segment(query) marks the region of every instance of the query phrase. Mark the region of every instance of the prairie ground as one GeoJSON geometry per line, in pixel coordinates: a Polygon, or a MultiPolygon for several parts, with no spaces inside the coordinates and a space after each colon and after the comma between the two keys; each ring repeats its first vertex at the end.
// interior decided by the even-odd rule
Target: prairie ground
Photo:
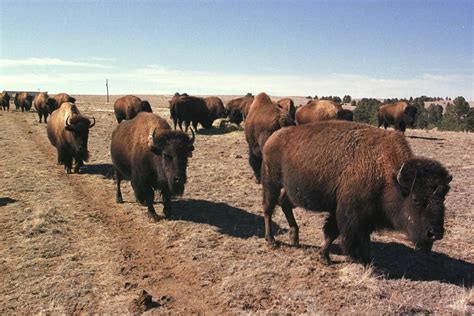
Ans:
{"type": "MultiPolygon", "coordinates": [[[[65,175],[63,167],[56,164],[56,150],[50,145],[46,135],[46,125],[38,122],[37,113],[0,112],[0,313],[140,313],[148,306],[148,313],[335,313],[474,313],[474,209],[474,133],[407,130],[406,135],[415,154],[437,159],[446,166],[454,178],[446,202],[445,238],[435,243],[432,255],[419,255],[401,233],[376,232],[372,236],[373,265],[369,268],[350,263],[342,253],[337,239],[331,250],[332,266],[326,266],[319,262],[317,253],[322,240],[322,226],[327,214],[295,209],[295,216],[300,228],[301,248],[286,247],[288,225],[281,210],[277,209],[273,218],[278,240],[284,244],[280,249],[270,249],[263,238],[263,222],[260,185],[255,184],[247,159],[247,146],[242,129],[232,126],[204,131],[196,136],[195,150],[188,166],[188,181],[184,196],[175,200],[171,218],[155,222],[148,219],[145,207],[136,204],[130,184],[126,182],[122,185],[125,204],[116,204],[109,149],[111,134],[117,124],[113,112],[114,95],[107,104],[104,96],[76,96],[82,113],[95,117],[97,124],[91,131],[89,140],[90,160],[79,174],[65,175]],[[143,303],[143,290],[152,296],[152,302],[143,303]]],[[[149,100],[155,113],[169,120],[168,101],[171,96],[140,96],[149,100]]],[[[162,205],[157,200],[156,209],[161,216],[162,205]]],[[[296,98],[295,104],[305,103],[305,98],[296,98]]]]}

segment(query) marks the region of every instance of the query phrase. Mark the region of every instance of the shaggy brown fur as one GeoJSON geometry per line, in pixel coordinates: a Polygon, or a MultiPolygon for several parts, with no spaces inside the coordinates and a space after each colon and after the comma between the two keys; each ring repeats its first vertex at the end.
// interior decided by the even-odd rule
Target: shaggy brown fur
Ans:
{"type": "Polygon", "coordinates": [[[37,112],[39,117],[39,122],[43,121],[42,120],[42,117],[44,117],[44,123],[47,123],[47,119],[48,115],[52,113],[53,111],[57,109],[57,105],[56,101],[52,98],[50,98],[47,92],[40,92],[34,97],[33,101],[33,105],[37,112]]]}
{"type": "Polygon", "coordinates": [[[245,122],[245,135],[249,148],[249,163],[253,170],[257,183],[260,183],[262,156],[262,149],[265,143],[272,133],[283,127],[287,126],[294,125],[294,121],[290,117],[288,111],[277,106],[273,103],[268,95],[264,93],[261,93],[256,96],[250,108],[250,111],[245,122]]]}
{"type": "Polygon", "coordinates": [[[205,97],[205,101],[210,113],[211,119],[214,120],[221,118],[225,118],[227,116],[227,112],[225,108],[221,99],[217,97],[213,96],[209,97],[205,97]]]}
{"type": "Polygon", "coordinates": [[[54,96],[54,100],[56,101],[58,107],[60,107],[63,103],[67,102],[74,103],[76,102],[76,99],[65,93],[61,93],[54,96]]]}
{"type": "Polygon", "coordinates": [[[353,112],[350,110],[346,109],[342,109],[337,112],[337,117],[335,117],[339,120],[353,121],[353,112]]]}
{"type": "Polygon", "coordinates": [[[5,112],[5,110],[8,111],[9,109],[10,95],[4,89],[0,95],[0,99],[1,107],[5,112]]]}
{"type": "Polygon", "coordinates": [[[297,125],[307,124],[306,123],[326,120],[337,119],[337,115],[338,111],[342,110],[342,106],[333,102],[329,100],[313,100],[305,105],[298,108],[295,116],[297,125]]]}
{"type": "Polygon", "coordinates": [[[20,109],[21,109],[22,112],[26,111],[27,113],[31,109],[33,101],[33,96],[28,94],[27,92],[20,92],[22,93],[17,93],[15,96],[15,106],[17,110],[20,109]]]}
{"type": "Polygon", "coordinates": [[[407,102],[402,101],[392,104],[385,104],[380,107],[378,113],[378,128],[383,124],[385,129],[390,125],[394,125],[394,128],[403,132],[406,130],[406,126],[410,126],[413,127],[415,122],[415,116],[418,110],[413,106],[409,106],[407,102]]]}
{"type": "Polygon", "coordinates": [[[187,131],[191,122],[195,130],[197,133],[197,126],[199,122],[204,128],[211,128],[214,119],[204,99],[200,97],[190,96],[182,94],[184,95],[176,95],[169,101],[170,107],[170,114],[174,124],[174,130],[178,126],[182,131],[182,123],[185,122],[185,131],[187,131]]]}
{"type": "Polygon", "coordinates": [[[166,120],[154,114],[141,112],[134,119],[125,121],[118,125],[112,134],[111,149],[111,155],[117,183],[116,199],[117,203],[123,202],[120,186],[121,180],[130,179],[136,197],[139,202],[148,206],[148,215],[157,221],[158,218],[153,206],[154,190],[160,190],[163,199],[164,209],[165,216],[170,209],[172,195],[182,195],[187,178],[186,173],[188,158],[192,156],[194,137],[190,139],[188,135],[181,131],[173,131],[166,120]]]}
{"type": "Polygon", "coordinates": [[[75,104],[69,102],[65,102],[56,110],[51,115],[51,117],[47,124],[47,133],[51,144],[56,147],[58,156],[58,164],[64,164],[66,173],[71,173],[72,164],[74,159],[75,163],[74,171],[78,173],[80,168],[89,157],[88,148],[88,141],[89,129],[95,125],[95,118],[93,123],[87,118],[81,115],[75,104]]]}
{"type": "Polygon", "coordinates": [[[253,102],[254,98],[253,96],[245,96],[239,98],[233,99],[228,102],[226,106],[229,116],[229,121],[232,123],[239,124],[244,120],[247,115],[250,108],[251,103],[253,102]]]}
{"type": "Polygon", "coordinates": [[[262,184],[263,188],[263,205],[265,217],[265,237],[270,244],[275,243],[271,227],[271,217],[277,202],[281,206],[290,226],[290,237],[292,245],[299,245],[298,228],[292,210],[296,206],[302,207],[308,210],[329,212],[329,216],[323,229],[325,238],[321,251],[322,258],[329,264],[329,246],[340,234],[343,248],[352,260],[370,263],[370,233],[378,229],[392,229],[404,232],[417,248],[429,251],[434,241],[442,238],[444,231],[444,199],[449,189],[449,183],[452,178],[441,164],[433,160],[414,157],[407,142],[401,133],[384,131],[368,125],[341,121],[324,121],[286,128],[276,132],[268,140],[263,150],[262,184]]]}
{"type": "Polygon", "coordinates": [[[296,110],[293,100],[290,98],[283,98],[285,99],[278,100],[276,104],[280,107],[286,110],[289,114],[292,120],[295,120],[295,116],[296,110]]]}
{"type": "Polygon", "coordinates": [[[134,118],[138,113],[143,112],[147,112],[152,113],[151,105],[148,101],[144,100],[132,95],[126,95],[116,100],[114,104],[114,111],[116,118],[119,123],[124,120],[129,120],[134,118]]]}

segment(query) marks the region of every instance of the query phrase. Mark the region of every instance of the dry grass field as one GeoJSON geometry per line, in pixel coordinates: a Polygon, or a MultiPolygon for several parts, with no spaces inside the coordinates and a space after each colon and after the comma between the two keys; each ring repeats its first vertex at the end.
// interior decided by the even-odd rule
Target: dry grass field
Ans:
{"type": "MultiPolygon", "coordinates": [[[[66,175],[56,163],[56,151],[47,140],[45,124],[39,123],[36,113],[0,112],[0,314],[63,313],[141,313],[148,306],[148,313],[309,313],[313,314],[346,313],[474,313],[474,180],[474,134],[466,133],[408,130],[406,136],[416,154],[437,159],[447,167],[454,177],[446,202],[447,209],[444,239],[435,243],[432,255],[419,255],[401,233],[380,232],[372,235],[373,265],[367,268],[349,262],[342,254],[337,239],[330,251],[334,264],[328,267],[317,261],[325,214],[296,209],[295,216],[300,226],[301,248],[286,247],[288,225],[279,207],[273,218],[278,240],[284,242],[280,249],[269,249],[263,237],[263,216],[261,208],[261,189],[254,181],[247,160],[247,147],[243,131],[235,126],[221,124],[196,136],[195,150],[188,167],[188,181],[184,196],[174,201],[171,219],[153,222],[146,216],[146,207],[136,205],[129,181],[122,186],[125,203],[116,205],[109,150],[112,129],[117,125],[113,112],[114,95],[107,105],[104,96],[76,96],[82,113],[96,117],[97,124],[91,131],[89,140],[90,160],[79,174],[66,175]],[[152,296],[152,301],[143,302],[143,290],[152,296]]],[[[168,96],[140,96],[149,100],[155,113],[169,119],[168,96]]],[[[295,104],[306,103],[305,98],[295,98],[295,104]]],[[[161,215],[162,205],[157,200],[156,211],[161,215]]]]}

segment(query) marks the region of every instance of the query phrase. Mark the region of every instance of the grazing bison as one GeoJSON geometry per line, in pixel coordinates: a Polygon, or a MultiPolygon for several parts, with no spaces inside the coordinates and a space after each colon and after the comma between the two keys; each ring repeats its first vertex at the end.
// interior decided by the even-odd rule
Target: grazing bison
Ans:
{"type": "Polygon", "coordinates": [[[378,111],[378,128],[383,124],[385,129],[390,125],[394,125],[394,128],[403,132],[405,131],[407,126],[413,127],[415,122],[415,116],[417,112],[417,108],[413,106],[408,105],[408,102],[401,101],[393,104],[385,104],[380,107],[378,111]]]}
{"type": "Polygon", "coordinates": [[[272,133],[283,127],[287,126],[294,125],[294,121],[291,118],[287,110],[276,106],[271,100],[269,96],[265,93],[261,93],[256,96],[251,106],[251,108],[245,123],[245,135],[249,148],[249,163],[254,172],[257,183],[260,183],[261,177],[262,150],[265,143],[272,133]]]}
{"type": "Polygon", "coordinates": [[[77,102],[76,101],[76,99],[65,93],[61,93],[54,96],[54,100],[56,101],[58,107],[60,107],[62,103],[68,102],[73,103],[77,102]]]}
{"type": "Polygon", "coordinates": [[[52,98],[50,98],[47,92],[41,92],[36,95],[33,100],[33,105],[37,112],[39,117],[39,121],[41,124],[42,118],[43,116],[44,118],[44,123],[47,123],[47,119],[48,115],[52,113],[53,111],[57,109],[57,105],[56,101],[52,98]]]}
{"type": "Polygon", "coordinates": [[[182,123],[185,122],[185,131],[187,131],[191,122],[195,130],[197,133],[197,126],[199,122],[206,129],[211,127],[214,120],[208,107],[205,100],[199,97],[184,95],[175,96],[169,101],[170,109],[170,114],[173,121],[174,129],[178,126],[182,131],[182,123]]]}
{"type": "Polygon", "coordinates": [[[95,125],[95,120],[93,117],[93,124],[89,119],[81,115],[74,103],[66,102],[61,105],[57,110],[52,113],[50,119],[47,124],[47,133],[51,144],[56,147],[58,156],[58,163],[63,165],[67,174],[71,173],[72,164],[74,159],[75,163],[74,172],[78,172],[84,161],[88,161],[89,156],[88,149],[88,141],[89,129],[95,125]]]}
{"type": "Polygon", "coordinates": [[[353,112],[350,110],[346,109],[342,109],[337,112],[336,119],[340,120],[353,121],[353,112]]]}
{"type": "Polygon", "coordinates": [[[134,118],[138,113],[142,112],[146,112],[153,113],[149,102],[132,95],[128,95],[120,98],[115,101],[114,106],[114,111],[116,118],[119,124],[123,120],[129,120],[134,118]]]}
{"type": "Polygon", "coordinates": [[[252,95],[246,95],[246,96],[234,99],[233,99],[227,103],[226,107],[229,117],[229,121],[238,125],[244,120],[247,115],[254,98],[252,95]]]}
{"type": "Polygon", "coordinates": [[[7,91],[4,90],[0,95],[1,108],[5,111],[5,110],[7,111],[9,110],[10,96],[7,91]]]}
{"type": "Polygon", "coordinates": [[[277,106],[282,108],[286,110],[289,114],[291,118],[293,121],[295,120],[296,108],[292,99],[290,98],[283,98],[285,99],[278,100],[276,104],[277,106]]]}
{"type": "Polygon", "coordinates": [[[204,99],[209,110],[212,121],[220,118],[224,118],[227,116],[227,112],[225,108],[221,99],[217,97],[213,96],[209,97],[207,97],[204,99]]]}
{"type": "Polygon", "coordinates": [[[290,226],[290,239],[292,245],[299,245],[298,227],[293,215],[292,209],[297,206],[314,211],[326,211],[330,213],[323,228],[324,240],[321,251],[322,259],[329,264],[329,246],[340,234],[343,248],[352,260],[367,264],[370,260],[370,235],[374,230],[389,229],[404,232],[415,245],[416,249],[430,250],[434,241],[442,238],[444,231],[444,200],[452,178],[441,164],[433,160],[414,156],[407,142],[401,133],[383,131],[365,124],[351,123],[343,121],[324,121],[284,129],[273,134],[268,140],[263,150],[262,184],[263,188],[263,203],[265,226],[265,238],[271,245],[275,242],[271,228],[271,217],[277,203],[281,206],[290,226]]]}
{"type": "Polygon", "coordinates": [[[314,100],[309,102],[305,105],[298,108],[295,116],[297,125],[305,124],[311,122],[326,120],[337,119],[337,113],[343,109],[341,105],[329,100],[314,100]]]}
{"type": "Polygon", "coordinates": [[[186,133],[172,130],[169,124],[159,116],[149,113],[139,113],[134,119],[125,121],[117,126],[112,134],[111,149],[111,155],[117,184],[116,199],[117,203],[123,202],[120,186],[121,180],[130,179],[136,198],[139,202],[148,206],[148,215],[156,220],[158,219],[153,204],[155,190],[160,190],[164,206],[163,211],[166,217],[170,209],[171,197],[175,195],[182,195],[187,178],[186,173],[188,158],[192,156],[194,136],[190,139],[186,133]]]}
{"type": "Polygon", "coordinates": [[[17,93],[14,100],[16,109],[21,109],[22,112],[26,111],[26,112],[30,111],[31,108],[33,103],[33,96],[29,94],[26,92],[20,92],[22,93],[17,93]]]}

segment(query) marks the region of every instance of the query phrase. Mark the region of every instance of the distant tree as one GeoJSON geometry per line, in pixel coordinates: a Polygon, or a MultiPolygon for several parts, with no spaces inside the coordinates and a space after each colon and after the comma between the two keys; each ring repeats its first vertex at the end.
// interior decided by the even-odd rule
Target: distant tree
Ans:
{"type": "Polygon", "coordinates": [[[454,99],[453,103],[448,103],[445,115],[444,115],[440,125],[440,129],[444,130],[461,131],[468,130],[468,117],[470,109],[468,102],[461,96],[454,99]]]}
{"type": "Polygon", "coordinates": [[[318,100],[318,96],[316,94],[315,97],[312,99],[318,100]]]}
{"type": "Polygon", "coordinates": [[[342,101],[340,97],[339,96],[335,96],[331,98],[332,101],[338,104],[341,104],[342,101]]]}
{"type": "Polygon", "coordinates": [[[351,103],[351,96],[349,95],[345,95],[343,98],[343,103],[351,103]]]}
{"type": "Polygon", "coordinates": [[[425,107],[424,104],[424,98],[422,97],[418,97],[409,102],[410,106],[414,106],[417,108],[417,112],[415,118],[415,122],[414,127],[424,129],[428,127],[428,112],[425,107]]]}
{"type": "Polygon", "coordinates": [[[306,99],[310,99],[311,101],[312,97],[311,96],[307,96],[306,99]]]}
{"type": "Polygon", "coordinates": [[[409,100],[409,102],[412,102],[413,101],[413,97],[410,97],[409,100]]]}
{"type": "Polygon", "coordinates": [[[357,106],[353,113],[354,117],[354,121],[368,123],[373,125],[377,125],[377,116],[378,110],[381,104],[379,100],[371,98],[362,98],[357,104],[357,106]]]}
{"type": "Polygon", "coordinates": [[[442,119],[443,115],[443,108],[441,105],[431,103],[427,110],[428,112],[428,122],[430,129],[439,125],[442,119]]]}
{"type": "Polygon", "coordinates": [[[352,100],[351,102],[351,106],[355,106],[354,107],[357,105],[355,100],[352,100]]]}
{"type": "Polygon", "coordinates": [[[252,97],[253,96],[252,93],[248,92],[246,95],[246,97],[252,97]]]}
{"type": "Polygon", "coordinates": [[[470,108],[467,115],[466,122],[466,130],[472,132],[474,131],[474,108],[470,108]]]}

